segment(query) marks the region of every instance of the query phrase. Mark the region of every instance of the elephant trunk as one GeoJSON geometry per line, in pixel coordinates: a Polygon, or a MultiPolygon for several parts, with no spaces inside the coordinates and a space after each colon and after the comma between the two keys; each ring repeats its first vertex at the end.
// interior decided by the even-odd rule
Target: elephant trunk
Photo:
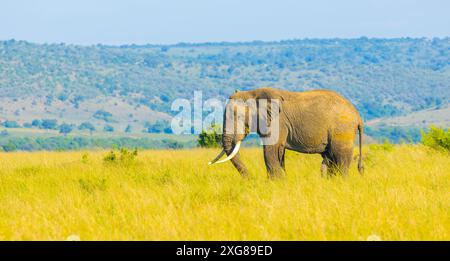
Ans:
{"type": "Polygon", "coordinates": [[[236,140],[234,135],[224,134],[223,135],[222,141],[223,145],[223,148],[226,154],[229,156],[232,154],[237,153],[231,159],[231,161],[236,168],[242,176],[247,176],[248,174],[247,168],[246,168],[244,164],[241,160],[239,151],[235,151],[236,147],[238,149],[240,148],[236,146],[240,146],[241,140],[236,140]]]}

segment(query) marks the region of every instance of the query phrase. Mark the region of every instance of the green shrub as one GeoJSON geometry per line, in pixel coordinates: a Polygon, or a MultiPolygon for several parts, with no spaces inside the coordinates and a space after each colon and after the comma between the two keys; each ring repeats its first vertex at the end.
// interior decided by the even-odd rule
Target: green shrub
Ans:
{"type": "Polygon", "coordinates": [[[46,129],[57,129],[58,125],[57,120],[53,119],[43,119],[41,123],[41,128],[46,129]]]}
{"type": "Polygon", "coordinates": [[[8,121],[8,120],[4,122],[3,125],[6,128],[20,128],[20,125],[15,121],[8,121]]]}
{"type": "Polygon", "coordinates": [[[220,128],[216,125],[212,125],[209,130],[205,131],[204,129],[199,136],[197,142],[198,146],[202,147],[203,148],[215,148],[220,147],[221,143],[222,136],[219,132],[220,128]]]}
{"type": "Polygon", "coordinates": [[[96,130],[96,128],[89,122],[83,122],[83,123],[79,125],[78,129],[81,130],[88,130],[92,135],[92,132],[96,130]]]}
{"type": "Polygon", "coordinates": [[[112,150],[104,157],[104,161],[108,163],[115,162],[117,158],[117,157],[114,151],[112,150]]]}
{"type": "Polygon", "coordinates": [[[104,131],[107,132],[114,132],[114,127],[110,125],[105,125],[104,127],[104,131]]]}
{"type": "Polygon", "coordinates": [[[66,135],[71,132],[72,132],[72,131],[74,127],[73,125],[64,123],[59,126],[59,133],[66,135]]]}
{"type": "Polygon", "coordinates": [[[433,147],[431,148],[443,150],[450,151],[450,130],[448,129],[441,128],[434,126],[430,126],[430,128],[428,132],[422,130],[421,133],[421,142],[426,146],[433,147]]]}
{"type": "Polygon", "coordinates": [[[120,161],[123,162],[128,163],[133,162],[136,158],[138,154],[137,148],[132,151],[129,150],[125,148],[121,148],[119,151],[120,153],[120,161]]]}
{"type": "Polygon", "coordinates": [[[104,157],[104,162],[109,163],[123,163],[127,164],[132,163],[134,162],[138,154],[137,148],[132,151],[131,151],[125,148],[120,148],[118,151],[112,150],[104,157]]]}
{"type": "Polygon", "coordinates": [[[89,163],[89,154],[85,153],[83,153],[82,157],[81,162],[87,164],[85,163],[89,163]]]}

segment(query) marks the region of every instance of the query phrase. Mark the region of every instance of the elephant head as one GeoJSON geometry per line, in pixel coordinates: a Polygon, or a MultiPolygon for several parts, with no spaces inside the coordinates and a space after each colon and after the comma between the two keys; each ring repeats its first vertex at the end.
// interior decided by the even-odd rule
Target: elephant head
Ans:
{"type": "MultiPolygon", "coordinates": [[[[268,129],[269,125],[274,126],[276,124],[271,124],[273,116],[273,102],[270,101],[280,97],[273,97],[272,93],[265,93],[257,90],[242,92],[236,91],[230,98],[225,108],[223,124],[223,135],[222,140],[223,150],[216,158],[209,163],[209,165],[214,164],[223,163],[230,160],[242,176],[248,176],[248,171],[244,164],[241,160],[239,150],[244,139],[251,132],[257,132],[263,138],[272,133],[268,129]],[[224,154],[228,155],[225,159],[219,160],[224,154]]],[[[277,110],[277,115],[280,112],[277,110]]]]}

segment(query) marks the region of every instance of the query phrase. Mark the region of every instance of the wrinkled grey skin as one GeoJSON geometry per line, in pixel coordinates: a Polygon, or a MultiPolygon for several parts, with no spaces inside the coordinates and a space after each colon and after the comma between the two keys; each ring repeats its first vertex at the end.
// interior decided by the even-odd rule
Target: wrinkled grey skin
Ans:
{"type": "MultiPolygon", "coordinates": [[[[323,176],[340,173],[346,176],[352,159],[355,136],[359,129],[359,154],[358,170],[362,174],[363,168],[361,158],[361,147],[363,127],[363,123],[358,112],[350,102],[335,92],[327,90],[319,90],[303,92],[292,92],[270,88],[262,88],[249,91],[237,91],[229,99],[239,99],[245,101],[249,99],[278,99],[280,103],[279,121],[279,138],[277,143],[273,145],[263,145],[265,165],[270,178],[285,176],[285,150],[288,149],[303,153],[314,154],[321,154],[323,160],[321,170],[323,176]]],[[[247,134],[226,133],[226,121],[224,115],[224,133],[222,143],[226,154],[230,155],[236,143],[243,140],[247,134]]],[[[238,154],[231,161],[243,177],[248,176],[248,171],[238,154]]]]}

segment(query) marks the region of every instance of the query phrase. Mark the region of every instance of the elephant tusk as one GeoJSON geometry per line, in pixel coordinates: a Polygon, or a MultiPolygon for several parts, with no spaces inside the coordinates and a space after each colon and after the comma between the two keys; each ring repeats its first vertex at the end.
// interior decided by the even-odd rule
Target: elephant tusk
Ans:
{"type": "Polygon", "coordinates": [[[222,150],[216,158],[208,163],[208,165],[210,165],[215,163],[225,154],[225,150],[222,150]]]}
{"type": "Polygon", "coordinates": [[[216,162],[210,163],[213,164],[217,164],[226,162],[234,158],[239,151],[241,145],[241,141],[239,141],[235,146],[231,154],[226,158],[222,160],[216,162]]]}

